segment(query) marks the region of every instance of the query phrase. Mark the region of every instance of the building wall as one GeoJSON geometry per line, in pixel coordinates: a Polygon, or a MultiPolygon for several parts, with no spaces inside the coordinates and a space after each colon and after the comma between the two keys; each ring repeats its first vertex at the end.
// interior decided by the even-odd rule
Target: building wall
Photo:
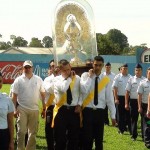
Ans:
{"type": "MultiPolygon", "coordinates": [[[[5,78],[4,83],[12,83],[15,78],[16,78],[17,74],[17,72],[22,65],[25,60],[30,60],[33,62],[34,66],[34,73],[42,77],[43,80],[47,75],[48,66],[48,62],[53,59],[53,55],[51,54],[0,54],[0,70],[1,70],[4,77],[5,78]]],[[[127,63],[129,67],[128,66],[130,75],[134,75],[134,68],[136,64],[137,60],[136,56],[123,56],[101,55],[104,57],[105,63],[110,62],[112,65],[112,71],[116,74],[119,72],[118,69],[122,64],[127,63]]],[[[143,73],[144,77],[146,73],[146,69],[150,66],[149,64],[142,64],[143,68],[143,73]]]]}

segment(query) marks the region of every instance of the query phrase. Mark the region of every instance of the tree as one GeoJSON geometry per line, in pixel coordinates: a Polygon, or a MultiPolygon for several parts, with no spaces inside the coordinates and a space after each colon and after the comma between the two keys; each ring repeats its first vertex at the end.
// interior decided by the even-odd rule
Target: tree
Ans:
{"type": "Polygon", "coordinates": [[[11,48],[11,44],[9,40],[6,44],[6,42],[0,42],[0,50],[7,50],[10,46],[11,48]]]}
{"type": "Polygon", "coordinates": [[[31,47],[43,47],[42,43],[40,42],[42,41],[37,38],[33,37],[31,40],[30,44],[28,45],[31,47]]]}
{"type": "Polygon", "coordinates": [[[97,42],[98,54],[101,55],[105,55],[112,54],[112,50],[111,52],[112,49],[109,44],[106,38],[106,37],[105,33],[104,35],[100,33],[97,33],[96,36],[97,42]]]}
{"type": "Polygon", "coordinates": [[[143,45],[142,43],[141,45],[131,46],[129,47],[130,51],[129,55],[135,55],[138,49],[147,50],[148,48],[145,44],[143,45]]]}
{"type": "Polygon", "coordinates": [[[2,34],[0,34],[0,38],[2,38],[2,34]]]}
{"type": "Polygon", "coordinates": [[[122,53],[124,48],[129,47],[128,40],[126,36],[122,33],[121,32],[120,30],[115,29],[111,29],[111,31],[110,29],[106,35],[107,40],[112,49],[112,53],[115,54],[120,54],[122,53]]]}
{"type": "Polygon", "coordinates": [[[10,35],[10,38],[13,42],[16,37],[15,35],[14,35],[10,35]]]}
{"type": "Polygon", "coordinates": [[[97,44],[98,52],[99,54],[108,55],[112,54],[117,55],[124,53],[122,52],[127,52],[129,50],[129,46],[127,38],[124,34],[120,31],[116,29],[112,29],[108,31],[107,34],[102,34],[98,33],[96,34],[97,44]]]}
{"type": "Polygon", "coordinates": [[[12,46],[17,47],[26,47],[28,43],[25,39],[24,41],[24,38],[19,36],[18,37],[14,37],[13,40],[12,46]]]}
{"type": "Polygon", "coordinates": [[[51,37],[47,36],[45,36],[42,41],[45,48],[53,47],[53,42],[51,37]]]}

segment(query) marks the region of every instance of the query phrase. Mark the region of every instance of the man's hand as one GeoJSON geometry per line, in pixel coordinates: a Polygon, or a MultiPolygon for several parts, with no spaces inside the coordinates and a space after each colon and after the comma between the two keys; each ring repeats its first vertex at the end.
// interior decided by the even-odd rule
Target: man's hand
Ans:
{"type": "Polygon", "coordinates": [[[78,104],[75,108],[75,113],[80,113],[81,111],[81,106],[79,105],[78,104]]]}
{"type": "Polygon", "coordinates": [[[115,104],[119,104],[119,100],[117,99],[115,99],[115,104]]]}
{"type": "Polygon", "coordinates": [[[141,107],[139,109],[138,107],[138,112],[141,113],[143,112],[141,111],[143,111],[141,107]]]}
{"type": "Polygon", "coordinates": [[[150,111],[147,110],[147,118],[149,118],[150,120],[150,111]]]}
{"type": "Polygon", "coordinates": [[[125,104],[125,109],[128,110],[129,110],[129,105],[127,104],[125,104]]]}
{"type": "Polygon", "coordinates": [[[20,111],[16,110],[14,112],[14,117],[17,118],[18,118],[19,114],[19,112],[20,111]]]}
{"type": "Polygon", "coordinates": [[[44,108],[41,113],[41,117],[44,119],[46,115],[45,110],[44,108]]]}
{"type": "Polygon", "coordinates": [[[72,80],[73,78],[76,74],[75,71],[72,70],[70,76],[72,80]]]}
{"type": "Polygon", "coordinates": [[[116,120],[115,119],[111,119],[112,123],[112,126],[116,126],[116,120]]]}
{"type": "Polygon", "coordinates": [[[89,77],[91,78],[94,74],[94,70],[92,69],[90,69],[88,73],[89,73],[89,77]]]}
{"type": "Polygon", "coordinates": [[[57,65],[57,68],[56,66],[53,73],[55,77],[56,76],[60,75],[60,69],[57,65]]]}

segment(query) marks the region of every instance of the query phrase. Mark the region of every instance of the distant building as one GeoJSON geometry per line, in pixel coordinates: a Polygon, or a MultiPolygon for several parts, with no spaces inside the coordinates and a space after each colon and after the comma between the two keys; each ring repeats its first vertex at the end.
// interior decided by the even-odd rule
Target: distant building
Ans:
{"type": "Polygon", "coordinates": [[[5,54],[53,54],[53,48],[41,48],[37,47],[39,48],[33,47],[11,47],[6,50],[0,50],[0,53],[5,54]]]}

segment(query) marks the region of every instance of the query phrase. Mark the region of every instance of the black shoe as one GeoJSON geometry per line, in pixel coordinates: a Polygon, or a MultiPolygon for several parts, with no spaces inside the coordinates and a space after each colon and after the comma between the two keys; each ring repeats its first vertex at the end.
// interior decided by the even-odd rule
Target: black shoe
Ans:
{"type": "Polygon", "coordinates": [[[124,131],[126,131],[127,133],[128,129],[127,126],[126,128],[125,126],[124,131]]]}
{"type": "Polygon", "coordinates": [[[118,123],[117,124],[116,122],[115,127],[118,127],[118,123]]]}
{"type": "Polygon", "coordinates": [[[149,149],[150,149],[150,144],[146,144],[145,142],[145,146],[149,149]]]}
{"type": "Polygon", "coordinates": [[[109,123],[105,123],[106,126],[109,126],[109,123]]]}

